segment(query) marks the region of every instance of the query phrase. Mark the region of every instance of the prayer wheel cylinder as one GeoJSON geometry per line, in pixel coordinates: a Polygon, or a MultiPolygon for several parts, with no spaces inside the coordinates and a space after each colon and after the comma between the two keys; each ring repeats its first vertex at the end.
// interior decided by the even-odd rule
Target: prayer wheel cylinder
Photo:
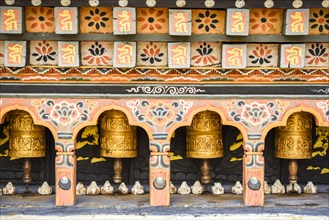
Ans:
{"type": "Polygon", "coordinates": [[[187,152],[186,150],[187,157],[193,158],[206,159],[216,158],[223,157],[222,127],[220,117],[217,113],[209,111],[201,112],[194,116],[191,126],[187,126],[187,152]]]}
{"type": "Polygon", "coordinates": [[[123,112],[116,110],[110,110],[112,111],[107,111],[102,114],[101,121],[101,131],[100,135],[101,143],[100,155],[105,157],[118,158],[132,158],[137,156],[136,139],[136,127],[129,125],[128,120],[126,116],[123,112]]]}
{"type": "Polygon", "coordinates": [[[275,149],[275,157],[286,159],[307,159],[312,157],[312,115],[306,112],[299,112],[293,114],[288,118],[287,125],[276,128],[275,149]]]}
{"type": "Polygon", "coordinates": [[[19,158],[33,158],[44,157],[46,153],[45,134],[45,128],[42,126],[34,125],[32,117],[26,112],[21,110],[18,110],[10,112],[9,117],[9,134],[10,138],[9,143],[9,156],[19,158]]]}

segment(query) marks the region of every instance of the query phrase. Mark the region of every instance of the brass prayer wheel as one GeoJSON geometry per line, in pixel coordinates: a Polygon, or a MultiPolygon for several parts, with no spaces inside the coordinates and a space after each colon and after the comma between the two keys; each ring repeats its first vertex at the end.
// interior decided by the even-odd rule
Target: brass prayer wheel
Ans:
{"type": "Polygon", "coordinates": [[[211,181],[210,172],[210,165],[208,159],[223,157],[222,129],[220,116],[217,113],[209,111],[204,111],[195,115],[190,126],[187,127],[187,152],[186,150],[187,157],[203,159],[202,161],[201,168],[202,175],[201,178],[201,182],[208,185],[211,181]]]}
{"type": "Polygon", "coordinates": [[[187,157],[194,158],[207,159],[223,157],[222,129],[220,116],[217,113],[209,111],[203,111],[194,116],[191,126],[187,126],[187,152],[186,150],[187,157]]]}
{"type": "Polygon", "coordinates": [[[312,157],[312,115],[306,112],[297,112],[299,113],[294,113],[288,118],[287,125],[276,128],[275,149],[275,156],[279,158],[288,159],[306,159],[312,157]]]}
{"type": "Polygon", "coordinates": [[[35,125],[31,116],[27,112],[19,110],[10,112],[9,117],[9,134],[10,138],[9,143],[9,156],[19,158],[31,158],[44,157],[46,153],[45,134],[45,129],[43,126],[35,125]]]}
{"type": "Polygon", "coordinates": [[[101,156],[115,158],[113,167],[114,169],[114,183],[121,183],[122,179],[122,162],[121,158],[132,158],[137,156],[136,137],[136,127],[129,125],[128,120],[126,116],[123,112],[116,110],[111,110],[103,113],[101,117],[100,124],[101,129],[100,136],[100,141],[101,146],[100,153],[101,156]]]}

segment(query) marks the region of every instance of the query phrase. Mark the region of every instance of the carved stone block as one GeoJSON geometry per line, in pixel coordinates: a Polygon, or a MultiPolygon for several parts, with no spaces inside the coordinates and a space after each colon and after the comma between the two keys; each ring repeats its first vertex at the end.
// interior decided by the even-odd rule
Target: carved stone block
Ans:
{"type": "Polygon", "coordinates": [[[30,41],[30,64],[33,65],[57,65],[58,63],[58,45],[57,41],[47,41],[43,40],[45,41],[30,41]]]}
{"type": "Polygon", "coordinates": [[[168,60],[168,56],[167,43],[161,42],[138,42],[138,46],[137,51],[138,51],[137,60],[137,65],[140,66],[167,66],[168,60]]]}
{"type": "Polygon", "coordinates": [[[79,42],[67,42],[59,41],[58,44],[58,64],[59,66],[68,67],[74,67],[79,66],[79,42]]]}
{"type": "Polygon", "coordinates": [[[26,7],[25,9],[26,23],[26,31],[29,32],[44,32],[51,33],[55,32],[54,17],[54,9],[50,7],[26,7]]]}
{"type": "Polygon", "coordinates": [[[78,18],[78,11],[76,7],[55,7],[55,33],[58,34],[77,34],[78,32],[78,21],[77,16],[78,18]]]}
{"type": "Polygon", "coordinates": [[[169,68],[189,68],[190,66],[190,43],[188,42],[184,42],[186,43],[168,43],[168,64],[169,68]]]}
{"type": "Polygon", "coordinates": [[[309,19],[309,9],[287,9],[286,13],[285,28],[284,34],[287,35],[308,35],[309,19]]]}
{"type": "Polygon", "coordinates": [[[48,195],[52,194],[52,187],[45,181],[42,185],[42,186],[38,188],[38,194],[43,195],[48,195]]]}
{"type": "Polygon", "coordinates": [[[114,55],[113,66],[117,68],[124,68],[135,67],[136,63],[136,42],[115,42],[114,45],[114,55]]]}
{"type": "Polygon", "coordinates": [[[280,180],[277,179],[271,187],[271,192],[274,194],[284,194],[285,192],[285,187],[281,184],[280,180]]]}
{"type": "Polygon", "coordinates": [[[192,27],[191,22],[192,14],[191,10],[182,10],[170,9],[169,12],[169,34],[171,35],[186,36],[190,36],[192,31],[192,27]]]}
{"type": "Polygon", "coordinates": [[[305,58],[304,60],[305,54],[305,44],[282,44],[281,47],[280,66],[282,68],[303,68],[304,66],[305,58]]]}
{"type": "Polygon", "coordinates": [[[224,189],[222,185],[220,184],[222,183],[216,182],[215,182],[213,186],[212,185],[211,190],[212,194],[217,195],[224,194],[224,189]]]}
{"type": "Polygon", "coordinates": [[[99,195],[100,193],[100,188],[95,181],[90,182],[92,183],[87,187],[87,195],[99,195]]]}
{"type": "Polygon", "coordinates": [[[24,67],[26,63],[26,41],[5,41],[5,66],[12,67],[24,67]]]}
{"type": "Polygon", "coordinates": [[[131,189],[131,193],[134,195],[141,195],[145,193],[144,188],[140,183],[139,181],[136,181],[134,185],[131,189]]]}
{"type": "Polygon", "coordinates": [[[247,64],[246,53],[246,48],[247,48],[246,44],[223,44],[222,55],[222,67],[225,68],[229,69],[234,68],[245,68],[247,64]]]}
{"type": "Polygon", "coordinates": [[[249,9],[227,9],[226,28],[226,35],[243,36],[247,36],[249,33],[249,9]]]}
{"type": "Polygon", "coordinates": [[[114,193],[114,189],[112,185],[111,185],[109,181],[106,181],[102,187],[101,188],[101,194],[104,195],[109,195],[114,193]]]}
{"type": "Polygon", "coordinates": [[[0,7],[0,25],[1,23],[0,29],[0,33],[13,34],[19,34],[23,33],[22,22],[22,8],[20,7],[0,7]]]}
{"type": "Polygon", "coordinates": [[[200,181],[196,181],[191,188],[193,194],[198,194],[196,195],[202,194],[205,190],[203,186],[201,185],[200,181]]]}
{"type": "Polygon", "coordinates": [[[76,186],[76,195],[86,195],[87,190],[83,183],[81,182],[79,182],[76,186]]]}
{"type": "Polygon", "coordinates": [[[189,185],[188,185],[186,181],[183,181],[181,185],[178,187],[178,192],[177,190],[178,194],[184,195],[187,195],[191,193],[191,189],[189,185]]]}
{"type": "Polygon", "coordinates": [[[317,185],[316,187],[311,181],[309,181],[306,186],[305,186],[303,190],[305,194],[316,194],[318,191],[317,185]]]}
{"type": "Polygon", "coordinates": [[[16,187],[13,187],[15,186],[11,183],[13,182],[8,182],[6,186],[4,187],[2,193],[3,191],[3,195],[12,195],[16,194],[16,187]]]}
{"type": "Polygon", "coordinates": [[[225,28],[224,30],[225,24],[225,19],[226,11],[216,10],[199,10],[195,9],[197,10],[192,10],[192,33],[195,34],[224,34],[225,32],[225,28]]]}
{"type": "Polygon", "coordinates": [[[83,33],[112,33],[113,31],[113,13],[112,8],[104,7],[81,7],[80,10],[80,32],[83,33]]]}
{"type": "Polygon", "coordinates": [[[219,66],[221,62],[221,44],[218,42],[193,42],[191,48],[191,66],[219,66]]]}
{"type": "Polygon", "coordinates": [[[247,47],[247,66],[254,67],[277,67],[278,65],[278,44],[248,44],[247,47]]]}
{"type": "Polygon", "coordinates": [[[239,182],[241,181],[236,181],[236,183],[232,188],[232,193],[234,194],[241,195],[243,192],[243,188],[241,183],[239,182]]]}
{"type": "Polygon", "coordinates": [[[81,44],[81,61],[82,65],[103,66],[112,66],[113,64],[113,42],[101,41],[83,41],[79,44],[81,44]]]}
{"type": "Polygon", "coordinates": [[[136,12],[135,8],[117,7],[116,6],[113,10],[113,27],[114,31],[112,32],[116,35],[119,35],[136,34],[136,12]]]}

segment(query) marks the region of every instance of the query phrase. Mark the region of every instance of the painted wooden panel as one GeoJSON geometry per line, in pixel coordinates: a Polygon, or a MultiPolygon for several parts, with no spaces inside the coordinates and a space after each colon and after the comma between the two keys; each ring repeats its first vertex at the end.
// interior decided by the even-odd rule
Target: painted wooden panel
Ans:
{"type": "Polygon", "coordinates": [[[123,68],[134,67],[136,64],[136,42],[114,42],[114,55],[113,66],[119,68],[123,68]]]}
{"type": "Polygon", "coordinates": [[[277,67],[278,65],[278,60],[279,56],[278,51],[278,44],[248,44],[247,47],[247,66],[254,67],[277,67]]]}
{"type": "Polygon", "coordinates": [[[43,40],[45,41],[30,41],[30,55],[29,60],[31,65],[57,65],[58,63],[58,45],[57,41],[49,41],[43,40]]]}
{"type": "Polygon", "coordinates": [[[69,42],[59,41],[58,44],[58,64],[59,66],[68,67],[72,67],[79,66],[79,42],[69,42]]]}
{"type": "Polygon", "coordinates": [[[222,67],[230,69],[231,68],[245,68],[246,66],[246,48],[247,48],[246,44],[223,44],[222,61],[222,67]]]}
{"type": "Polygon", "coordinates": [[[184,42],[186,43],[168,43],[168,64],[169,68],[189,68],[190,66],[190,43],[188,42],[184,42]]]}
{"type": "Polygon", "coordinates": [[[55,15],[56,13],[55,20],[55,33],[58,34],[77,34],[78,32],[78,19],[77,21],[78,12],[77,8],[73,7],[56,7],[55,10],[55,15]]]}
{"type": "Polygon", "coordinates": [[[113,31],[113,13],[112,8],[102,7],[83,7],[81,8],[80,9],[80,32],[83,33],[112,33],[113,31]]]}
{"type": "Polygon", "coordinates": [[[308,35],[309,12],[309,9],[288,9],[286,12],[285,30],[284,34],[287,35],[308,35]]]}
{"type": "Polygon", "coordinates": [[[225,11],[217,10],[192,10],[192,33],[195,34],[224,34],[225,31],[224,26],[225,28],[225,17],[226,13],[225,11]]]}
{"type": "Polygon", "coordinates": [[[191,26],[192,28],[191,21],[192,14],[191,10],[180,10],[170,9],[169,12],[169,27],[170,25],[169,31],[170,35],[186,36],[190,36],[191,34],[191,26]]]}
{"type": "Polygon", "coordinates": [[[169,32],[169,24],[168,9],[166,8],[137,8],[137,33],[146,34],[154,33],[155,34],[165,34],[169,32]]]}
{"type": "Polygon", "coordinates": [[[249,33],[249,9],[228,9],[227,11],[226,30],[226,34],[228,35],[243,36],[247,36],[249,33]]]}
{"type": "Polygon", "coordinates": [[[54,17],[54,9],[50,7],[26,7],[25,9],[26,23],[26,31],[29,32],[46,32],[48,33],[55,32],[54,17]]]}
{"type": "Polygon", "coordinates": [[[305,54],[305,44],[282,44],[281,47],[281,56],[280,67],[285,68],[303,68],[305,59],[304,60],[305,54]]]}
{"type": "Polygon", "coordinates": [[[140,66],[167,66],[168,60],[168,56],[167,43],[163,42],[138,42],[138,46],[137,51],[138,49],[137,60],[137,65],[140,66]]]}
{"type": "Polygon", "coordinates": [[[329,67],[329,43],[308,43],[306,44],[305,57],[305,67],[329,67]]]}
{"type": "Polygon", "coordinates": [[[191,66],[218,66],[221,62],[221,44],[218,42],[193,42],[191,48],[191,66]]]}
{"type": "Polygon", "coordinates": [[[309,34],[312,35],[329,35],[329,8],[312,8],[310,9],[309,30],[309,34]]]}
{"type": "Polygon", "coordinates": [[[103,66],[112,66],[113,64],[113,42],[101,41],[83,41],[79,44],[81,44],[81,61],[82,65],[103,66]]]}
{"type": "Polygon", "coordinates": [[[5,66],[14,67],[24,67],[26,63],[26,41],[5,41],[5,66]]]}
{"type": "Polygon", "coordinates": [[[113,10],[113,23],[114,33],[115,35],[119,35],[136,34],[136,12],[135,8],[127,8],[115,7],[113,10]]]}
{"type": "Polygon", "coordinates": [[[20,7],[0,7],[0,25],[1,23],[0,29],[0,33],[13,34],[20,34],[23,32],[22,23],[22,8],[20,7]]]}
{"type": "Polygon", "coordinates": [[[283,10],[281,9],[250,9],[250,23],[249,34],[281,34],[282,32],[282,26],[283,10]]]}

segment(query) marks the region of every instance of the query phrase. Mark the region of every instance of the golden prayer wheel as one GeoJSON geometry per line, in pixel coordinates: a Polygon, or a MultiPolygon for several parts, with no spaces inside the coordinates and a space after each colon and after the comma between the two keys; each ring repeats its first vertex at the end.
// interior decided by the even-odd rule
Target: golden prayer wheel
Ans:
{"type": "Polygon", "coordinates": [[[136,127],[129,125],[128,120],[126,116],[123,112],[116,110],[111,110],[103,113],[101,117],[101,123],[100,138],[101,144],[100,155],[106,157],[116,158],[114,162],[114,182],[119,184],[122,180],[122,174],[121,176],[122,168],[122,163],[121,158],[132,158],[137,156],[136,139],[136,127]]]}
{"type": "Polygon", "coordinates": [[[43,126],[35,125],[31,116],[27,112],[19,110],[9,112],[9,138],[10,136],[9,145],[9,156],[16,158],[25,158],[23,165],[23,180],[26,185],[32,181],[31,174],[32,165],[29,158],[33,158],[44,157],[46,153],[45,134],[45,129],[43,126]]]}
{"type": "Polygon", "coordinates": [[[290,159],[289,164],[289,176],[290,184],[297,184],[298,179],[297,174],[298,168],[297,159],[307,159],[312,157],[312,115],[306,112],[300,112],[296,113],[293,113],[288,119],[286,126],[281,126],[276,128],[275,149],[275,157],[286,159],[290,159]]]}
{"type": "Polygon", "coordinates": [[[201,167],[202,175],[201,179],[202,183],[207,184],[211,183],[211,178],[209,174],[210,170],[210,166],[208,160],[209,159],[223,157],[223,151],[222,132],[221,121],[220,117],[217,113],[209,111],[203,111],[194,116],[191,126],[187,126],[187,152],[186,150],[187,157],[203,159],[201,167]]]}

